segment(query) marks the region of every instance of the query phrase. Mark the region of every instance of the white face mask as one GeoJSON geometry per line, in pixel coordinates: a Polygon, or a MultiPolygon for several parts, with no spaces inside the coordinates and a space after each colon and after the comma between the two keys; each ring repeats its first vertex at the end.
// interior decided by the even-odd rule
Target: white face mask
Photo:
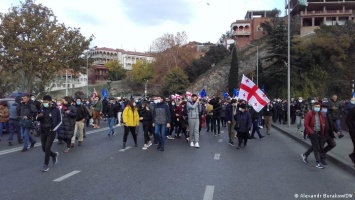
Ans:
{"type": "Polygon", "coordinates": [[[136,105],[136,103],[133,103],[134,108],[136,105]]]}
{"type": "Polygon", "coordinates": [[[87,104],[89,104],[89,101],[86,101],[87,104]]]}
{"type": "Polygon", "coordinates": [[[33,97],[30,98],[32,99],[30,100],[35,101],[35,98],[33,97]]]}
{"type": "Polygon", "coordinates": [[[355,101],[351,101],[351,104],[355,105],[355,101]]]}
{"type": "Polygon", "coordinates": [[[60,106],[63,104],[59,102],[58,103],[57,101],[57,105],[60,106]]]}
{"type": "Polygon", "coordinates": [[[243,109],[241,108],[239,108],[239,111],[243,111],[243,109]]]}
{"type": "Polygon", "coordinates": [[[301,104],[302,100],[301,99],[297,101],[299,101],[301,104]]]}

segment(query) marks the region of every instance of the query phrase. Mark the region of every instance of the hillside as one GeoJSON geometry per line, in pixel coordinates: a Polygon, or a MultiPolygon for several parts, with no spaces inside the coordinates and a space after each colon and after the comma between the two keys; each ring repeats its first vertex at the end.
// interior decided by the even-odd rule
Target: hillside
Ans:
{"type": "MultiPolygon", "coordinates": [[[[206,91],[208,96],[217,95],[221,96],[223,91],[227,91],[228,78],[230,69],[231,57],[230,55],[222,61],[202,75],[188,87],[187,91],[194,92],[192,93],[197,93],[204,88],[206,91]]],[[[252,78],[253,72],[256,73],[255,69],[256,63],[256,47],[250,46],[238,52],[239,68],[239,79],[244,74],[252,78]]],[[[265,47],[265,40],[261,40],[256,42],[257,45],[259,45],[259,60],[267,55],[265,47]]],[[[263,62],[262,64],[263,68],[266,68],[271,64],[263,62]]]]}

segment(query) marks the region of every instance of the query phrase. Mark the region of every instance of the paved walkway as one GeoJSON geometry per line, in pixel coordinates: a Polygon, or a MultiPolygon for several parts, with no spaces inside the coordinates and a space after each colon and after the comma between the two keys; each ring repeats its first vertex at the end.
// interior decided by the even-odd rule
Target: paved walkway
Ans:
{"type": "MultiPolygon", "coordinates": [[[[328,155],[328,160],[338,165],[343,168],[349,172],[354,174],[355,176],[355,169],[354,165],[350,159],[348,155],[352,152],[353,148],[353,146],[349,133],[345,131],[343,131],[344,137],[340,139],[341,138],[336,138],[335,141],[336,143],[336,147],[326,154],[328,155]]],[[[281,124],[277,123],[273,123],[272,126],[277,130],[278,130],[294,139],[298,142],[302,144],[306,147],[309,147],[312,143],[308,140],[304,140],[303,137],[303,132],[302,132],[298,130],[296,125],[290,125],[290,128],[286,125],[281,124]]],[[[304,152],[300,152],[300,154],[302,153],[304,152]]],[[[300,158],[301,160],[301,155],[300,158]]],[[[305,149],[306,152],[306,148],[305,149]]]]}

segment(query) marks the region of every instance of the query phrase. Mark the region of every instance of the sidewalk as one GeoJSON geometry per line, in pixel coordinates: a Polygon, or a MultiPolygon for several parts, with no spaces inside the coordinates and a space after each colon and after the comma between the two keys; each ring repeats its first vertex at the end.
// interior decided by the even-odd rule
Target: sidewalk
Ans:
{"type": "MultiPolygon", "coordinates": [[[[353,145],[350,137],[348,132],[344,131],[343,130],[344,137],[340,139],[335,137],[336,147],[329,152],[327,154],[327,160],[337,165],[352,174],[355,175],[355,168],[348,155],[353,152],[353,145]]],[[[299,143],[308,148],[309,147],[311,146],[311,142],[303,139],[303,132],[299,131],[298,130],[296,125],[290,125],[290,128],[286,125],[281,124],[277,123],[272,123],[272,127],[281,132],[287,135],[295,140],[299,143]]],[[[305,153],[304,152],[300,152],[300,155],[301,155],[301,153],[305,153]]],[[[301,160],[301,156],[300,156],[300,161],[301,160]]],[[[306,147],[305,150],[303,151],[306,151],[306,147]]]]}

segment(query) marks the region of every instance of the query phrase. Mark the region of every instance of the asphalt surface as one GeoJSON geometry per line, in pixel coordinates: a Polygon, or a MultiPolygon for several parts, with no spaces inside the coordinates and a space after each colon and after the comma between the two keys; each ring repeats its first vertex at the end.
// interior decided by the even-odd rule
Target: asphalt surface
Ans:
{"type": "Polygon", "coordinates": [[[0,199],[5,200],[29,199],[46,200],[96,199],[149,200],[165,200],[176,199],[197,200],[218,199],[223,200],[246,199],[297,199],[294,195],[315,195],[354,194],[355,190],[354,176],[329,162],[325,169],[316,169],[313,153],[309,158],[309,164],[302,163],[301,154],[305,151],[304,147],[285,135],[275,130],[270,135],[262,139],[250,140],[246,148],[238,150],[234,147],[229,146],[226,129],[222,128],[223,133],[216,137],[211,133],[206,133],[205,127],[201,133],[200,149],[196,149],[188,146],[184,139],[168,140],[164,152],[157,151],[156,147],[152,146],[146,151],[142,151],[143,139],[142,131],[138,134],[139,147],[135,148],[132,136],[128,137],[128,147],[125,151],[121,150],[122,145],[123,127],[117,127],[115,136],[108,138],[107,134],[108,130],[102,130],[95,133],[90,129],[82,147],[75,146],[71,153],[64,155],[65,146],[54,144],[52,150],[60,152],[58,165],[49,165],[49,172],[41,172],[44,155],[39,145],[25,153],[20,152],[20,146],[6,147],[7,143],[3,140],[0,144],[0,199]]]}

